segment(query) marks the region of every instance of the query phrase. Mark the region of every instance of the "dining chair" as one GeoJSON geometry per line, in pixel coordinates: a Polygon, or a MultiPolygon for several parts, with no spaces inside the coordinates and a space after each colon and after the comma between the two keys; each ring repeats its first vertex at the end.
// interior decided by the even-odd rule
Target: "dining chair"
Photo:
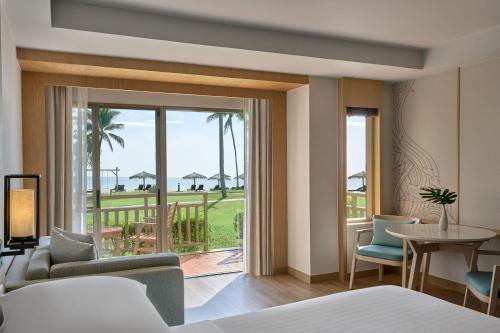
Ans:
{"type": "MultiPolygon", "coordinates": [[[[133,255],[137,255],[140,251],[141,254],[146,253],[151,253],[156,252],[157,242],[157,224],[156,217],[144,218],[149,220],[153,222],[134,222],[135,226],[135,243],[132,252],[133,255]]],[[[168,210],[166,222],[167,238],[167,247],[168,251],[173,251],[172,240],[172,229],[174,217],[177,210],[178,202],[173,203],[168,205],[168,210]]]]}
{"type": "Polygon", "coordinates": [[[392,215],[373,215],[373,227],[356,231],[351,267],[349,288],[352,290],[356,271],[356,265],[358,260],[379,264],[379,281],[382,281],[383,275],[384,265],[398,267],[402,267],[402,286],[405,287],[406,283],[407,270],[408,264],[412,257],[412,252],[408,248],[407,242],[397,238],[387,233],[385,229],[391,226],[403,224],[415,224],[420,222],[420,218],[392,215]],[[372,238],[370,244],[364,245],[360,245],[360,239],[362,234],[372,234],[372,238]],[[408,256],[402,255],[407,252],[408,256]]]}
{"type": "Polygon", "coordinates": [[[470,270],[466,275],[465,279],[466,283],[466,287],[463,306],[466,307],[469,293],[471,293],[480,301],[488,304],[487,311],[487,315],[494,315],[497,301],[500,297],[499,286],[500,288],[500,265],[495,265],[492,272],[483,271],[479,271],[477,267],[478,255],[489,255],[500,256],[500,251],[479,250],[475,250],[471,256],[470,270]]]}

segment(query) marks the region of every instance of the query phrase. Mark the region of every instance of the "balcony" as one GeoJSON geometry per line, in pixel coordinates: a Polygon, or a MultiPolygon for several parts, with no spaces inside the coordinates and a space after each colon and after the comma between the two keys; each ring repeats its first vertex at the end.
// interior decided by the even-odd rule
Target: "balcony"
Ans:
{"type": "MultiPolygon", "coordinates": [[[[220,198],[220,192],[175,192],[167,193],[168,203],[179,202],[172,223],[172,231],[170,237],[171,251],[178,253],[181,257],[181,264],[186,276],[190,276],[242,270],[243,266],[242,244],[243,210],[243,190],[231,190],[227,199],[220,198]]],[[[137,222],[154,221],[157,215],[156,194],[136,191],[130,193],[123,192],[101,195],[101,208],[87,208],[88,225],[88,233],[95,233],[102,257],[134,255],[137,222]],[[100,219],[100,228],[94,228],[92,221],[96,214],[100,219]]],[[[87,201],[91,202],[93,197],[89,196],[87,201]]]]}

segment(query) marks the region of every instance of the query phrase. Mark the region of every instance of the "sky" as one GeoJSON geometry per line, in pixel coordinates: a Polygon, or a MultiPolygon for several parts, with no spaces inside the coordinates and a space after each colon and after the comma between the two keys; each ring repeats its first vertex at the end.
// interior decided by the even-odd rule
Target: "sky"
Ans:
{"type": "MultiPolygon", "coordinates": [[[[209,177],[219,172],[218,122],[207,123],[206,118],[210,113],[203,112],[173,111],[167,111],[167,171],[168,177],[181,177],[192,172],[197,172],[209,177]]],[[[106,144],[102,149],[101,164],[102,169],[120,167],[120,176],[128,177],[143,170],[155,174],[156,149],[155,144],[155,112],[148,110],[120,110],[121,113],[114,122],[124,124],[124,128],[113,132],[123,138],[125,142],[125,148],[121,148],[118,144],[114,143],[112,152],[106,144]]],[[[229,131],[224,137],[225,174],[236,177],[234,151],[231,136],[229,131]]],[[[244,123],[234,119],[234,130],[239,168],[239,174],[243,173],[244,147],[244,123]]]]}
{"type": "MultiPolygon", "coordinates": [[[[210,113],[203,112],[175,111],[167,111],[167,171],[168,177],[181,177],[192,172],[197,172],[209,177],[219,172],[218,165],[219,154],[218,133],[218,122],[207,123],[206,118],[210,113]]],[[[121,114],[116,118],[116,122],[124,124],[124,128],[114,132],[125,140],[125,148],[121,148],[118,144],[113,143],[113,153],[107,145],[103,146],[101,157],[101,169],[120,167],[120,176],[128,177],[143,170],[155,174],[156,149],[155,144],[155,112],[150,110],[120,110],[121,114]]],[[[349,117],[347,121],[347,176],[365,170],[365,119],[361,117],[349,117]]],[[[242,122],[234,120],[234,131],[238,158],[239,174],[243,173],[244,150],[244,126],[242,122]]],[[[236,176],[233,145],[229,131],[224,136],[225,173],[233,177],[236,176]]]]}

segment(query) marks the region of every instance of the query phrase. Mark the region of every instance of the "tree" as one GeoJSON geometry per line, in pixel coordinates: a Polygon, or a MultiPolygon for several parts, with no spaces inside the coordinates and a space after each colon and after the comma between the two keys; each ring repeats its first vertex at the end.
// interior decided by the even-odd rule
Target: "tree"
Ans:
{"type": "Polygon", "coordinates": [[[227,113],[220,113],[214,113],[209,115],[206,120],[208,124],[209,123],[218,120],[219,128],[219,165],[220,185],[222,194],[222,198],[227,198],[227,194],[225,182],[224,161],[224,118],[227,113]]]}
{"type": "MultiPolygon", "coordinates": [[[[114,149],[113,142],[117,143],[119,145],[123,148],[125,147],[125,143],[123,138],[118,135],[114,133],[114,131],[123,129],[125,125],[118,123],[114,123],[115,119],[120,113],[119,111],[108,109],[110,108],[100,108],[99,111],[98,123],[99,133],[99,147],[102,152],[102,145],[103,141],[107,143],[111,151],[114,149]]],[[[92,111],[89,110],[87,114],[87,150],[89,165],[92,161],[93,141],[93,132],[92,111]]]]}
{"type": "Polygon", "coordinates": [[[227,118],[225,123],[224,126],[224,133],[226,133],[230,131],[232,139],[234,154],[235,161],[236,175],[236,185],[239,189],[239,172],[238,168],[237,151],[233,127],[233,118],[235,118],[241,121],[244,121],[244,114],[242,113],[226,113],[227,118]]]}

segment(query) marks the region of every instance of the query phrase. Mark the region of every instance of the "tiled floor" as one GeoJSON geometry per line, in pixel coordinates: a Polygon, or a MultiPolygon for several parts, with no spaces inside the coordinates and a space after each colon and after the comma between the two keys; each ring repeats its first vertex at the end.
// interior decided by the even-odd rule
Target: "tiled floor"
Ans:
{"type": "Polygon", "coordinates": [[[234,250],[214,251],[214,252],[190,254],[181,256],[181,266],[185,277],[197,276],[218,273],[239,271],[243,270],[243,253],[241,249],[232,249],[234,250]]]}

